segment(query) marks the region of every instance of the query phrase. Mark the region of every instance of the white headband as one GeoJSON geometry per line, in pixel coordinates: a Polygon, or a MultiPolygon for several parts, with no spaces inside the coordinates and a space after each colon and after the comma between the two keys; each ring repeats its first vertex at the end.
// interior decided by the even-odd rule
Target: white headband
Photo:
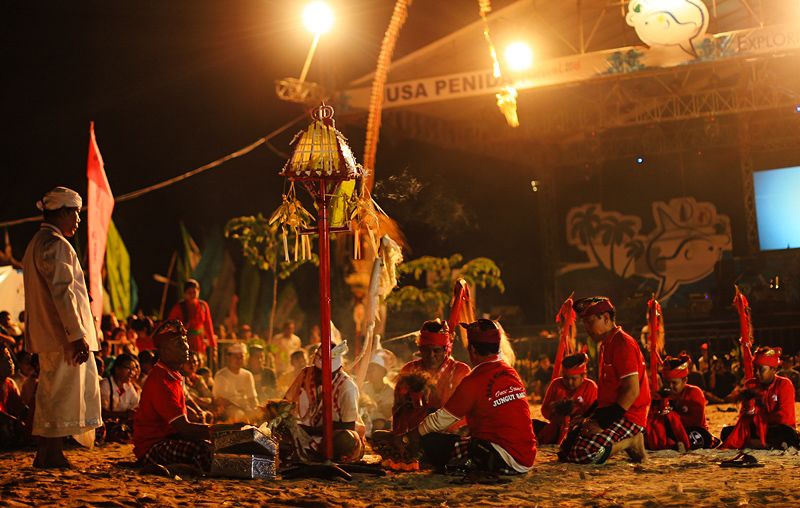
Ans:
{"type": "Polygon", "coordinates": [[[80,195],[76,192],[65,187],[56,187],[45,195],[42,199],[35,204],[40,211],[51,210],[57,210],[64,207],[81,209],[82,205],[82,200],[80,195]]]}

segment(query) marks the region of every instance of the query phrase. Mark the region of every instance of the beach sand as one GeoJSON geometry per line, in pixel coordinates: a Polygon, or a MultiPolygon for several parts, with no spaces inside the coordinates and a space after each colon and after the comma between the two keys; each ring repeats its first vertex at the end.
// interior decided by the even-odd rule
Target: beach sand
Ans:
{"type": "MultiPolygon", "coordinates": [[[[557,462],[555,446],[540,446],[533,471],[524,476],[512,477],[510,483],[499,485],[465,485],[457,477],[431,474],[426,472],[393,474],[380,478],[356,475],[353,482],[314,480],[282,480],[170,479],[152,476],[141,476],[133,470],[117,467],[117,462],[133,460],[132,446],[111,444],[92,450],[71,450],[67,454],[77,469],[72,471],[39,471],[32,468],[33,453],[28,451],[0,454],[0,506],[12,507],[38,505],[115,507],[120,506],[294,506],[377,507],[410,506],[616,506],[755,506],[800,507],[800,455],[797,450],[752,452],[765,467],[749,469],[720,468],[719,461],[735,456],[735,451],[696,451],[685,454],[669,451],[649,453],[648,462],[638,465],[616,456],[603,466],[568,465],[557,462]]],[[[707,408],[712,433],[718,434],[721,427],[734,421],[737,413],[721,411],[735,406],[721,405],[707,408]]]]}

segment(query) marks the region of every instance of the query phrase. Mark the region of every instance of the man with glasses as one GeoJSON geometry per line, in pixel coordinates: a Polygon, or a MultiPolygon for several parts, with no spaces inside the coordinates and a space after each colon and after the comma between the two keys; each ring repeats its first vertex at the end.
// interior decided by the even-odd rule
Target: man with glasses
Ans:
{"type": "Polygon", "coordinates": [[[573,305],[589,336],[599,344],[598,383],[597,409],[572,430],[562,444],[559,453],[559,459],[569,462],[602,464],[613,454],[625,450],[634,461],[643,461],[645,456],[643,431],[647,421],[647,413],[651,399],[643,355],[636,341],[615,323],[615,308],[607,297],[591,297],[577,300],[573,305]]]}

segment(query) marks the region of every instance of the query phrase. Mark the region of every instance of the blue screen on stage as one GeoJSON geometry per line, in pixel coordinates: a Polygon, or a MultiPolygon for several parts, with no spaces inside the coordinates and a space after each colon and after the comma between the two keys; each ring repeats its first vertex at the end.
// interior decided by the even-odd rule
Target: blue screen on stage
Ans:
{"type": "Polygon", "coordinates": [[[790,248],[800,248],[800,166],[754,172],[754,182],[755,200],[759,241],[761,250],[780,250],[790,248]]]}

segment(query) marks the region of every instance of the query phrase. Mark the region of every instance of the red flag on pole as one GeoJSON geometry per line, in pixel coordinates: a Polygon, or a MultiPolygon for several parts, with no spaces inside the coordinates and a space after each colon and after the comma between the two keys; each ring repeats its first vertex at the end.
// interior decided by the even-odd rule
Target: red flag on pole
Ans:
{"type": "Polygon", "coordinates": [[[564,357],[573,353],[573,347],[576,331],[576,321],[577,317],[573,305],[572,294],[568,299],[564,301],[560,310],[556,317],[556,322],[560,324],[560,331],[559,342],[555,359],[551,381],[560,376],[561,365],[564,357]]]}
{"type": "Polygon", "coordinates": [[[753,358],[751,349],[753,336],[750,309],[748,300],[743,293],[739,290],[738,286],[735,286],[735,296],[733,302],[739,315],[740,329],[740,344],[742,352],[742,359],[743,369],[745,373],[745,379],[750,379],[754,376],[753,369],[753,358]]]}
{"type": "Polygon", "coordinates": [[[90,295],[92,299],[91,307],[93,315],[98,319],[102,318],[103,303],[102,270],[106,248],[107,235],[114,204],[114,199],[104,169],[104,163],[97,144],[94,129],[94,123],[90,121],[90,138],[87,168],[88,188],[87,213],[88,217],[88,254],[90,295]]]}

